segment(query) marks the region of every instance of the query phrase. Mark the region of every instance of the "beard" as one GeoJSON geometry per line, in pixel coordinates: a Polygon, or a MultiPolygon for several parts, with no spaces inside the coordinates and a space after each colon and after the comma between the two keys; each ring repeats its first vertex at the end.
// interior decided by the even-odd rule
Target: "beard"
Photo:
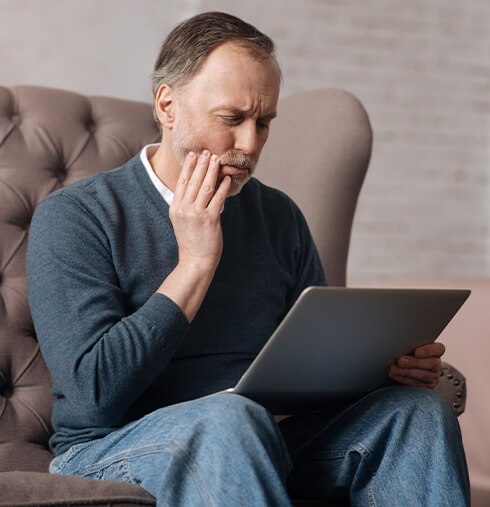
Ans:
{"type": "MultiPolygon", "coordinates": [[[[254,171],[257,162],[253,157],[235,149],[231,149],[222,154],[217,154],[220,158],[220,167],[216,184],[216,190],[227,173],[223,166],[237,166],[243,168],[247,168],[247,174],[228,174],[231,179],[231,185],[227,197],[233,196],[238,194],[249,180],[254,171]]],[[[200,140],[198,136],[191,131],[191,122],[186,114],[182,114],[181,110],[181,116],[182,120],[176,122],[173,133],[172,146],[173,151],[177,159],[182,166],[188,153],[192,151],[199,156],[204,149],[208,149],[205,143],[200,140]]]]}

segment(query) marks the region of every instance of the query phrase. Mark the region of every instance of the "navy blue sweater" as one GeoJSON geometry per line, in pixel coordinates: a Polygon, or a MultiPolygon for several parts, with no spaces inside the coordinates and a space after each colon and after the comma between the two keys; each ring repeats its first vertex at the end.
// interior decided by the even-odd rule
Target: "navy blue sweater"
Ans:
{"type": "Polygon", "coordinates": [[[307,286],[325,284],[322,268],[305,220],[298,208],[286,195],[252,178],[239,195],[227,199],[221,218],[224,242],[222,258],[200,310],[190,326],[176,303],[155,291],[178,263],[178,248],[169,216],[169,208],[152,183],[138,156],[116,170],[96,175],[51,194],[38,206],[31,225],[27,257],[28,297],[40,347],[52,376],[55,399],[52,418],[55,431],[49,444],[58,455],[72,445],[103,436],[113,430],[160,407],[209,394],[233,386],[265,343],[301,291],[307,286]]]}

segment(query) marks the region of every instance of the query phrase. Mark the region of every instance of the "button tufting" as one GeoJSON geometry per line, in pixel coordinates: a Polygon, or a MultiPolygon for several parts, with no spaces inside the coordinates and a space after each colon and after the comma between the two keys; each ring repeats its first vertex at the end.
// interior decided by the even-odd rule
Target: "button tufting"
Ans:
{"type": "Polygon", "coordinates": [[[2,396],[7,399],[11,398],[14,390],[12,386],[8,385],[4,385],[0,390],[0,396],[2,396]]]}
{"type": "Polygon", "coordinates": [[[19,126],[21,124],[21,120],[20,115],[17,114],[13,114],[11,117],[11,121],[17,126],[19,126]]]}
{"type": "Polygon", "coordinates": [[[55,173],[55,175],[59,182],[63,182],[66,180],[67,174],[65,169],[58,169],[55,173]]]}
{"type": "Polygon", "coordinates": [[[90,134],[94,134],[96,129],[96,126],[94,122],[93,121],[89,121],[86,125],[86,127],[90,134]]]}

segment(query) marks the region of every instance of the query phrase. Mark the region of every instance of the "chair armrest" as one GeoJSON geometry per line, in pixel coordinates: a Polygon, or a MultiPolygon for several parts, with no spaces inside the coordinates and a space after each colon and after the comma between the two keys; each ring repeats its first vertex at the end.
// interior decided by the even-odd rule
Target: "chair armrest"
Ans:
{"type": "Polygon", "coordinates": [[[466,380],[463,374],[451,365],[443,361],[442,365],[443,369],[439,383],[435,390],[444,396],[452,405],[457,416],[461,415],[465,409],[467,393],[466,384],[466,380]]]}

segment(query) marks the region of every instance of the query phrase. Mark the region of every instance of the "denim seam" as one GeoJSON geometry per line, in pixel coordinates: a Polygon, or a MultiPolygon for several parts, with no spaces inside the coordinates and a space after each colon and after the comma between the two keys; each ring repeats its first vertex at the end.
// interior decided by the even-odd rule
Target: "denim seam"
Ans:
{"type": "Polygon", "coordinates": [[[181,459],[185,466],[189,471],[195,482],[201,495],[201,497],[205,505],[209,507],[213,507],[213,503],[210,496],[200,475],[199,471],[197,467],[188,453],[177,441],[172,441],[169,443],[169,447],[173,447],[177,452],[178,450],[177,456],[181,459]]]}
{"type": "Polygon", "coordinates": [[[82,451],[92,443],[90,442],[85,442],[80,444],[76,444],[72,446],[64,453],[59,456],[55,457],[53,461],[59,458],[59,462],[54,465],[55,473],[63,473],[62,470],[67,464],[70,460],[82,451]]]}
{"type": "Polygon", "coordinates": [[[123,473],[129,483],[136,484],[136,482],[131,476],[129,470],[129,464],[127,459],[124,459],[121,461],[122,465],[123,473]]]}
{"type": "Polygon", "coordinates": [[[320,461],[326,459],[333,459],[344,458],[348,452],[344,451],[321,451],[323,452],[319,452],[314,456],[307,456],[305,460],[306,461],[320,461]]]}
{"type": "Polygon", "coordinates": [[[358,443],[353,446],[353,449],[357,451],[365,462],[372,475],[371,478],[370,484],[368,487],[368,495],[369,505],[372,507],[376,507],[377,505],[374,495],[373,489],[372,482],[376,474],[376,470],[372,462],[372,457],[370,452],[362,443],[358,443]]]}
{"type": "Polygon", "coordinates": [[[106,468],[116,463],[124,461],[128,462],[129,459],[141,457],[147,455],[158,453],[168,448],[168,444],[162,444],[160,445],[152,445],[143,447],[133,450],[129,450],[119,453],[104,460],[82,468],[78,472],[84,475],[89,475],[106,468]]]}
{"type": "Polygon", "coordinates": [[[373,467],[372,462],[373,461],[371,455],[370,451],[361,443],[358,443],[353,446],[353,449],[359,453],[367,464],[370,471],[373,476],[375,475],[376,471],[375,467],[373,467]]]}
{"type": "Polygon", "coordinates": [[[146,455],[159,453],[164,450],[173,449],[177,451],[177,455],[182,461],[191,474],[197,486],[203,501],[206,506],[212,507],[213,503],[200,476],[198,469],[193,463],[190,457],[183,447],[173,440],[167,444],[154,445],[142,447],[135,450],[129,450],[97,463],[83,468],[78,471],[78,475],[87,476],[97,472],[119,462],[124,462],[124,471],[128,478],[129,482],[135,484],[138,482],[131,478],[128,465],[128,460],[146,455]]]}
{"type": "MultiPolygon", "coordinates": [[[[376,507],[377,505],[376,501],[375,501],[373,489],[372,484],[368,487],[368,497],[369,503],[371,507],[376,507]]],[[[374,479],[374,474],[373,477],[374,479]]]]}

